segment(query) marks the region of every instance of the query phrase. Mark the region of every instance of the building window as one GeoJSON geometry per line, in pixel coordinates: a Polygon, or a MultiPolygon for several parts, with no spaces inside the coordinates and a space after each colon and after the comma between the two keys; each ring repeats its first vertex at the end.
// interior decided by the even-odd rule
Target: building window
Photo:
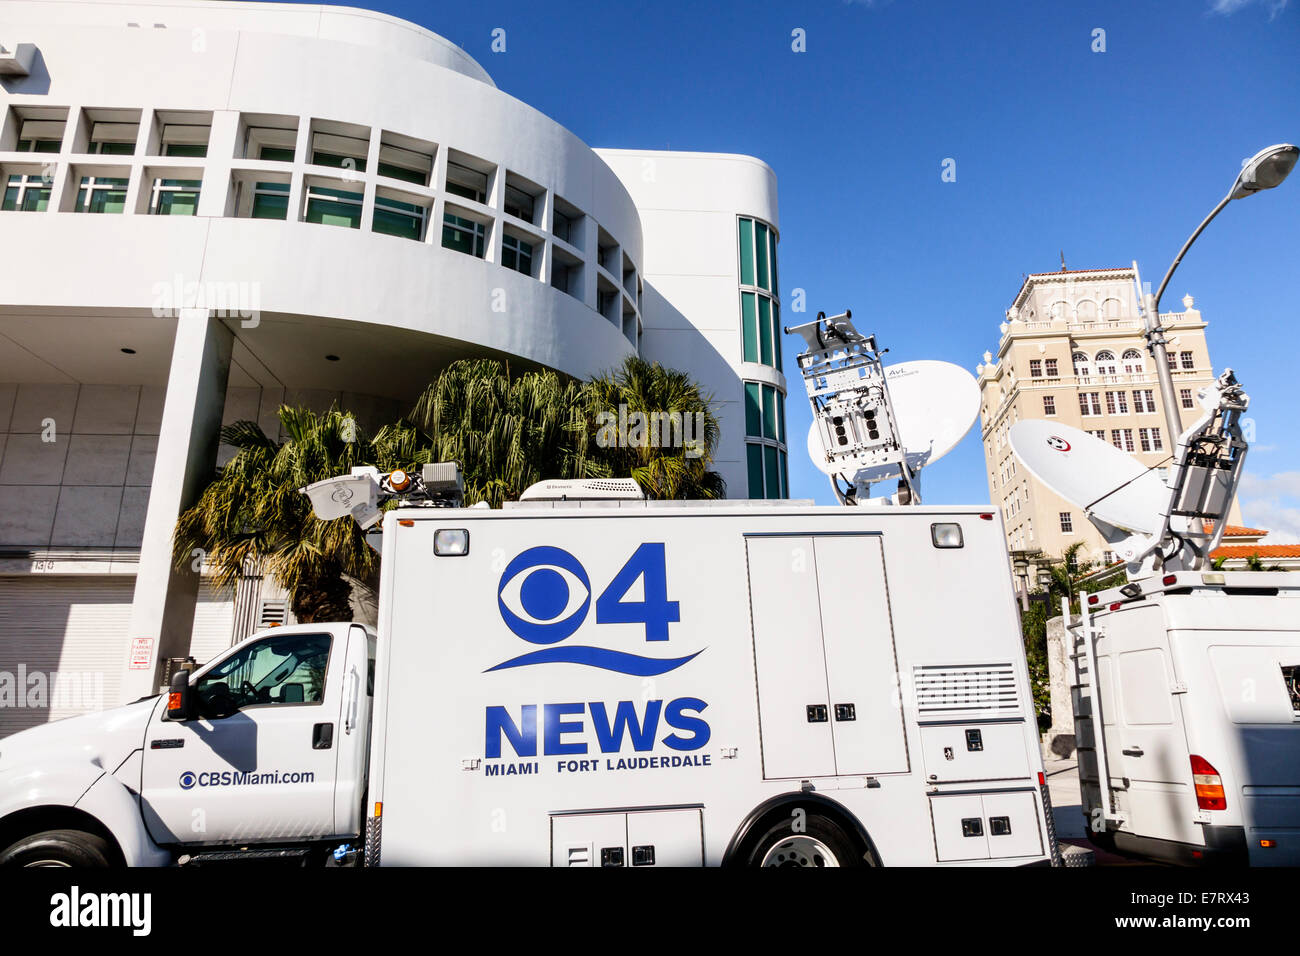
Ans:
{"type": "Polygon", "coordinates": [[[507,234],[503,236],[502,263],[506,268],[531,276],[533,272],[533,245],[514,236],[507,234]]]}
{"type": "Polygon", "coordinates": [[[79,212],[120,214],[125,210],[127,178],[82,176],[74,211],[79,212]]]}
{"type": "Polygon", "coordinates": [[[1030,361],[1030,378],[1038,378],[1042,376],[1042,361],[1035,359],[1030,361]]]}
{"type": "Polygon", "coordinates": [[[166,215],[192,216],[196,214],[200,193],[201,180],[183,180],[155,178],[152,183],[152,189],[149,208],[149,214],[166,215]]]}
{"type": "Polygon", "coordinates": [[[1158,451],[1163,450],[1163,444],[1161,434],[1161,430],[1159,427],[1151,429],[1153,450],[1158,451]]]}
{"type": "Polygon", "coordinates": [[[1105,395],[1106,409],[1108,414],[1112,415],[1116,414],[1115,392],[1106,390],[1105,395]]]}
{"type": "Polygon", "coordinates": [[[1177,354],[1171,350],[1166,353],[1169,370],[1175,370],[1177,367],[1177,354]]]}
{"type": "Polygon", "coordinates": [[[90,139],[87,151],[92,154],[111,155],[133,155],[139,131],[138,122],[119,123],[115,122],[94,122],[91,128],[90,139]]]}
{"type": "Polygon", "coordinates": [[[573,226],[573,222],[571,218],[562,213],[557,208],[553,215],[553,235],[564,242],[572,244],[573,226]]]}
{"type": "Polygon", "coordinates": [[[777,301],[776,234],[766,223],[748,218],[738,218],[738,250],[740,267],[743,361],[760,363],[780,369],[782,365],[779,320],[779,305],[777,301]]]}
{"type": "Polygon", "coordinates": [[[266,182],[257,182],[254,187],[250,217],[261,219],[286,220],[288,215],[289,193],[290,185],[286,183],[266,182]]]}
{"type": "Polygon", "coordinates": [[[1102,414],[1100,400],[1100,393],[1096,392],[1079,392],[1079,399],[1080,411],[1083,416],[1094,416],[1102,414]]]}
{"type": "Polygon", "coordinates": [[[447,165],[446,182],[446,192],[481,203],[486,203],[488,178],[487,174],[455,162],[449,161],[447,165]]]}
{"type": "Polygon", "coordinates": [[[743,360],[747,362],[755,362],[777,368],[781,368],[781,349],[778,310],[775,301],[763,294],[745,291],[741,293],[742,309],[743,360]]]}
{"type": "Polygon", "coordinates": [[[1135,451],[1133,433],[1132,429],[1122,429],[1123,441],[1123,449],[1128,452],[1131,453],[1135,451]]]}
{"type": "Polygon", "coordinates": [[[445,213],[442,240],[443,247],[480,258],[484,257],[485,249],[486,229],[483,224],[457,216],[451,213],[445,213]]]}
{"type": "Polygon", "coordinates": [[[210,132],[210,126],[206,124],[187,124],[167,123],[162,127],[161,142],[161,154],[166,156],[183,157],[206,157],[210,132]]]}
{"type": "Polygon", "coordinates": [[[1152,449],[1149,429],[1145,428],[1139,428],[1139,439],[1142,452],[1150,452],[1152,449]]]}
{"type": "Polygon", "coordinates": [[[1145,362],[1141,352],[1133,349],[1129,349],[1124,352],[1122,357],[1123,367],[1126,374],[1143,374],[1145,371],[1145,362]]]}
{"type": "Polygon", "coordinates": [[[1058,366],[1058,360],[1054,358],[1049,358],[1045,360],[1046,377],[1051,378],[1059,377],[1058,366]]]}
{"type": "MultiPolygon", "coordinates": [[[[436,147],[428,143],[420,143],[424,151],[398,146],[389,141],[386,134],[382,139],[377,165],[377,172],[380,176],[412,183],[423,187],[429,185],[433,164],[433,153],[436,147]]],[[[408,141],[408,145],[417,145],[413,142],[408,141]]]]}
{"type": "Polygon", "coordinates": [[[309,185],[306,192],[306,210],[305,221],[313,223],[337,225],[356,229],[360,227],[363,195],[359,192],[353,192],[314,185],[309,185]]]}
{"type": "Polygon", "coordinates": [[[750,442],[746,444],[749,494],[749,498],[788,498],[787,456],[785,451],[773,445],[750,442]]]}
{"type": "Polygon", "coordinates": [[[1134,390],[1133,395],[1135,410],[1138,414],[1155,413],[1154,390],[1134,390]]]}
{"type": "Polygon", "coordinates": [[[1088,434],[1092,435],[1100,440],[1105,441],[1106,439],[1106,434],[1104,428],[1099,430],[1088,430],[1088,434]]]}
{"type": "Polygon", "coordinates": [[[504,207],[505,213],[530,223],[534,223],[535,209],[535,200],[533,196],[512,185],[507,184],[505,188],[504,207]]]}
{"type": "Polygon", "coordinates": [[[1114,353],[1108,350],[1104,350],[1097,353],[1095,361],[1096,372],[1100,375],[1115,375],[1117,367],[1114,353]]]}
{"type": "Polygon", "coordinates": [[[1119,429],[1111,429],[1111,442],[1115,448],[1122,449],[1121,433],[1119,429]]]}
{"type": "Polygon", "coordinates": [[[747,461],[750,498],[788,498],[788,471],[785,438],[784,394],[772,385],[756,382],[744,382],[744,399],[747,445],[747,461]]]}
{"type": "Polygon", "coordinates": [[[424,239],[428,210],[426,206],[397,199],[390,196],[376,194],[371,226],[374,232],[419,241],[424,239]]]}
{"type": "Polygon", "coordinates": [[[1180,354],[1182,369],[1191,370],[1195,368],[1193,351],[1182,351],[1180,354]]]}
{"type": "Polygon", "coordinates": [[[1191,389],[1180,389],[1180,398],[1181,404],[1184,409],[1193,409],[1195,405],[1193,398],[1191,389]]]}
{"type": "Polygon", "coordinates": [[[9,175],[0,209],[4,211],[43,211],[47,209],[50,195],[50,183],[44,180],[41,175],[9,175]]]}
{"type": "Polygon", "coordinates": [[[1059,512],[1060,530],[1064,533],[1073,533],[1072,516],[1070,512],[1059,512]]]}
{"type": "Polygon", "coordinates": [[[1081,352],[1076,352],[1072,353],[1073,372],[1075,376],[1088,376],[1090,373],[1090,361],[1087,355],[1081,352]]]}
{"type": "Polygon", "coordinates": [[[1045,395],[1043,398],[1043,402],[1044,414],[1048,416],[1052,416],[1056,415],[1056,410],[1054,396],[1050,395],[1045,395]]]}

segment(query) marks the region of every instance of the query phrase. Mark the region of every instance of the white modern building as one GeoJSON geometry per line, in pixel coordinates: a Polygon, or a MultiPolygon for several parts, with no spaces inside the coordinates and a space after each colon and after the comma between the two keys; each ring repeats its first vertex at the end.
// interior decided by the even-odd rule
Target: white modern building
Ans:
{"type": "Polygon", "coordinates": [[[170,530],[218,467],[220,426],[250,418],[274,435],[281,402],[324,408],[336,400],[371,425],[401,414],[441,367],[458,357],[485,356],[582,377],[614,366],[632,352],[691,373],[718,402],[723,432],[716,463],[734,497],[787,495],[776,252],[779,229],[775,175],[761,160],[735,155],[594,150],[551,119],[499,89],[481,66],[448,40],[391,16],[344,7],[190,0],[8,0],[0,11],[0,587],[0,733],[153,692],[169,657],[206,658],[285,609],[270,583],[251,578],[233,594],[214,593],[194,574],[171,569],[170,530]]]}

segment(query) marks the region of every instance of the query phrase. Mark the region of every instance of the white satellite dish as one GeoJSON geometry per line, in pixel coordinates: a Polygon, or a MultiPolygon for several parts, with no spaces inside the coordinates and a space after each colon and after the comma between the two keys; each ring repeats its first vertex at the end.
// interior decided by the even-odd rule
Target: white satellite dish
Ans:
{"type": "Polygon", "coordinates": [[[1170,492],[1159,472],[1149,469],[1131,455],[1084,431],[1064,424],[1038,420],[1027,420],[1012,426],[1009,435],[1012,450],[1036,478],[1063,498],[1110,525],[1132,532],[1152,535],[1160,533],[1170,492]]]}
{"type": "MultiPolygon", "coordinates": [[[[980,402],[979,389],[974,377],[962,367],[942,361],[917,360],[886,367],[884,371],[908,466],[915,472],[944,456],[958,444],[977,420],[980,402]]],[[[843,463],[828,463],[815,420],[810,427],[807,440],[808,453],[814,464],[828,476],[843,472],[843,463]]],[[[845,478],[869,483],[898,477],[898,465],[862,469],[845,478]]]]}

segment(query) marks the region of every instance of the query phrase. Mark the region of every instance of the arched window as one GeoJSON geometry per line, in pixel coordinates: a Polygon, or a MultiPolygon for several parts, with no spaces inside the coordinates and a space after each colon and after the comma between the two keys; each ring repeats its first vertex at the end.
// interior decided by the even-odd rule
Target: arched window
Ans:
{"type": "Polygon", "coordinates": [[[1073,369],[1075,376],[1086,376],[1090,374],[1090,361],[1088,356],[1082,352],[1074,352],[1072,355],[1073,369]]]}
{"type": "Polygon", "coordinates": [[[1069,315],[1069,309],[1068,305],[1065,301],[1061,300],[1051,304],[1050,315],[1052,319],[1066,319],[1069,315]]]}
{"type": "Polygon", "coordinates": [[[1121,316],[1122,304],[1120,300],[1112,297],[1105,300],[1102,305],[1102,314],[1107,319],[1117,319],[1121,316]]]}
{"type": "Polygon", "coordinates": [[[1085,299],[1079,302],[1076,307],[1076,317],[1079,322],[1094,322],[1097,318],[1097,306],[1094,301],[1085,299]]]}
{"type": "Polygon", "coordinates": [[[1129,349],[1124,352],[1122,358],[1124,372],[1127,374],[1143,374],[1145,370],[1145,365],[1144,358],[1141,352],[1135,349],[1129,349]]]}
{"type": "Polygon", "coordinates": [[[1115,356],[1113,352],[1108,350],[1103,350],[1097,353],[1095,361],[1095,366],[1097,374],[1102,375],[1112,375],[1116,374],[1117,369],[1115,356]]]}

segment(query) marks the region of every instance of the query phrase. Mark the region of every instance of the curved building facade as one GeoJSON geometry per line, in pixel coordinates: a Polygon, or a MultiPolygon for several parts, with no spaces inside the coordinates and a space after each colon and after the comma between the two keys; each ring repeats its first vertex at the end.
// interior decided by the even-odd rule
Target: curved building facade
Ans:
{"type": "Polygon", "coordinates": [[[363,9],[274,3],[13,0],[0,28],[0,496],[0,674],[46,674],[46,698],[0,710],[0,732],[151,692],[170,656],[204,659],[283,610],[268,582],[251,580],[234,595],[221,595],[169,565],[170,529],[222,460],[220,425],[253,418],[274,434],[281,402],[324,408],[337,399],[370,426],[402,413],[440,368],[456,358],[480,356],[587,377],[635,353],[690,372],[717,401],[723,422],[716,466],[735,496],[785,496],[784,379],[780,371],[776,180],[766,164],[744,156],[593,149],[548,117],[497,88],[486,71],[454,44],[413,24],[363,9]]]}

